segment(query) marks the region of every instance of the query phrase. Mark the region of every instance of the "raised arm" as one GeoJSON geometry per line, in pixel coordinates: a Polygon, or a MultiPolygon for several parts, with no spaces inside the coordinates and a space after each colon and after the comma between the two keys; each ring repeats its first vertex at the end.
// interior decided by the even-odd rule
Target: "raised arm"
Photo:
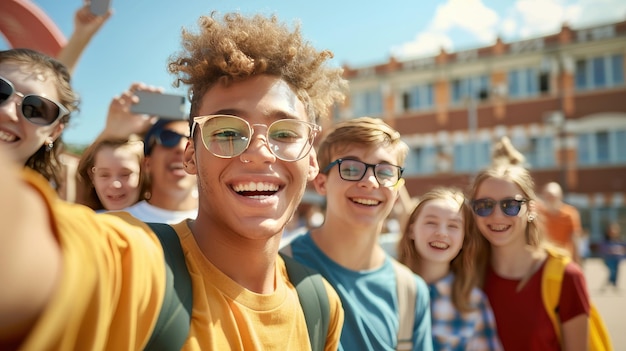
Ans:
{"type": "Polygon", "coordinates": [[[97,139],[105,138],[116,139],[125,139],[133,135],[143,135],[156,120],[156,116],[148,116],[131,112],[131,106],[139,101],[138,97],[135,94],[136,91],[140,91],[163,92],[162,88],[147,85],[143,83],[133,83],[128,89],[118,96],[114,97],[110,103],[106,121],[105,128],[100,134],[97,139]]]}
{"type": "Polygon", "coordinates": [[[74,19],[74,30],[71,35],[66,44],[61,50],[57,56],[57,59],[65,65],[72,73],[83,52],[93,37],[110,17],[113,11],[109,10],[106,14],[99,16],[95,15],[90,12],[88,3],[87,3],[76,11],[74,19]]]}
{"type": "Polygon", "coordinates": [[[0,301],[0,349],[11,349],[21,341],[34,324],[36,319],[52,296],[61,275],[61,260],[60,249],[52,231],[47,207],[41,194],[23,180],[20,169],[7,155],[6,150],[0,147],[0,183],[0,222],[2,226],[0,233],[0,301]]]}

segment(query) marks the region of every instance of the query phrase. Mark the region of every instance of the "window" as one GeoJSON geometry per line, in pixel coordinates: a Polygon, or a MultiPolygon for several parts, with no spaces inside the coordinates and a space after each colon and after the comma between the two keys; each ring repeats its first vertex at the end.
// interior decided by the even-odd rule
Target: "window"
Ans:
{"type": "Polygon", "coordinates": [[[520,69],[509,71],[508,76],[508,87],[509,97],[514,98],[522,98],[535,96],[539,93],[540,76],[535,68],[525,68],[524,69],[520,69]]]}
{"type": "Polygon", "coordinates": [[[624,65],[623,54],[616,54],[614,55],[607,55],[595,57],[587,59],[578,60],[576,63],[576,88],[579,90],[585,90],[612,87],[624,84],[624,65]]]}
{"type": "Polygon", "coordinates": [[[592,141],[592,137],[591,133],[585,133],[578,136],[578,145],[577,149],[578,163],[581,165],[589,165],[593,164],[592,159],[592,152],[593,154],[592,145],[593,147],[592,141]]]}
{"type": "Polygon", "coordinates": [[[491,162],[491,144],[489,141],[479,140],[467,141],[463,143],[456,143],[453,148],[453,168],[455,172],[469,172],[478,170],[488,166],[491,162]]]}
{"type": "Polygon", "coordinates": [[[403,94],[403,111],[418,110],[427,109],[433,106],[433,84],[425,84],[421,85],[415,86],[411,88],[403,94]]]}
{"type": "Polygon", "coordinates": [[[604,164],[609,163],[610,159],[609,135],[608,132],[597,132],[596,135],[596,148],[597,152],[596,155],[598,163],[604,164]]]}
{"type": "Polygon", "coordinates": [[[435,158],[436,154],[434,146],[425,146],[423,147],[417,147],[411,148],[409,153],[405,162],[405,175],[424,174],[430,174],[435,173],[435,158]]]}
{"type": "Polygon", "coordinates": [[[373,90],[357,92],[352,95],[352,107],[353,115],[357,117],[364,116],[378,116],[382,115],[383,111],[382,95],[380,91],[374,88],[373,90]]]}
{"type": "Polygon", "coordinates": [[[472,153],[473,149],[472,145],[468,145],[459,143],[454,145],[453,154],[453,167],[454,171],[459,172],[464,172],[470,170],[470,166],[473,161],[472,153]]]}
{"type": "Polygon", "coordinates": [[[541,137],[534,137],[530,138],[527,152],[525,154],[527,161],[532,168],[545,168],[553,166],[556,164],[555,156],[554,137],[550,136],[543,136],[541,137]]]}
{"type": "Polygon", "coordinates": [[[622,164],[626,163],[626,156],[623,150],[626,149],[626,130],[617,130],[615,131],[600,131],[580,134],[578,137],[578,146],[577,150],[578,162],[581,166],[622,164]]]}
{"type": "Polygon", "coordinates": [[[626,152],[624,152],[626,149],[626,131],[616,131],[615,134],[615,144],[616,144],[614,149],[617,151],[617,162],[622,164],[626,163],[626,152]]]}
{"type": "Polygon", "coordinates": [[[488,98],[490,89],[490,83],[488,75],[481,75],[452,80],[451,99],[452,104],[462,104],[467,98],[471,97],[482,100],[488,98]]]}

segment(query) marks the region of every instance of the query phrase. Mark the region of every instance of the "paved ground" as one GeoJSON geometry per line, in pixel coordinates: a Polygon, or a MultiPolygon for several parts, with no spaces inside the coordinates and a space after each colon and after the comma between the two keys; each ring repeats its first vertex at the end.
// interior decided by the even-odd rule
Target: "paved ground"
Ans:
{"type": "Polygon", "coordinates": [[[607,278],[608,271],[600,259],[588,259],[583,265],[586,278],[591,297],[606,322],[610,334],[616,351],[626,351],[626,261],[622,261],[618,279],[619,291],[615,291],[611,289],[601,290],[607,278]]]}

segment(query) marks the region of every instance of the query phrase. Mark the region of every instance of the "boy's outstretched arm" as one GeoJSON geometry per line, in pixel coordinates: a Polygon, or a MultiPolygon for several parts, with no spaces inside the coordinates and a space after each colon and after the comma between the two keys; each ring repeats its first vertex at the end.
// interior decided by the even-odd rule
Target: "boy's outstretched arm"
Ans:
{"type": "Polygon", "coordinates": [[[59,246],[53,234],[47,207],[41,195],[23,180],[20,166],[16,165],[7,155],[7,151],[0,146],[0,168],[0,261],[0,349],[12,349],[21,342],[32,327],[52,295],[60,276],[62,260],[59,246]]]}

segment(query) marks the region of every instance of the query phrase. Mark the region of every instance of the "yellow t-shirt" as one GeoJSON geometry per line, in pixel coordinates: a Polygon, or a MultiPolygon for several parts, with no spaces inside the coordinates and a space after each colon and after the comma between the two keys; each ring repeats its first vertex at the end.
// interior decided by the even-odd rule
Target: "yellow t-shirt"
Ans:
{"type": "MultiPolygon", "coordinates": [[[[63,252],[63,272],[57,291],[30,334],[22,346],[22,350],[140,350],[147,342],[158,317],[164,294],[165,280],[163,253],[158,240],[146,225],[126,213],[97,214],[85,207],[64,202],[58,199],[44,179],[27,172],[25,179],[43,194],[51,213],[52,224],[63,252]]],[[[200,251],[186,221],[173,226],[179,235],[192,281],[193,293],[193,308],[190,334],[182,350],[311,350],[304,317],[295,288],[288,281],[284,261],[278,257],[276,267],[276,290],[270,294],[256,294],[240,286],[212,265],[200,251]]],[[[325,282],[330,304],[330,319],[326,350],[337,350],[343,320],[343,313],[339,297],[329,284],[325,282]]]]}
{"type": "MultiPolygon", "coordinates": [[[[200,250],[186,222],[182,222],[173,226],[179,235],[192,281],[193,291],[193,305],[191,331],[183,350],[310,350],[310,346],[306,324],[295,287],[289,282],[284,262],[279,256],[276,267],[277,277],[276,290],[271,294],[257,294],[242,287],[219,270],[206,259],[200,250]]],[[[325,350],[337,350],[343,319],[343,312],[338,295],[328,283],[324,280],[330,303],[330,314],[329,333],[325,350]]]]}
{"type": "Polygon", "coordinates": [[[94,213],[90,208],[61,201],[41,176],[32,172],[25,171],[24,179],[41,193],[50,211],[51,224],[63,254],[62,272],[56,291],[45,309],[21,347],[24,350],[140,350],[150,337],[158,316],[164,295],[165,283],[165,270],[163,253],[158,240],[148,229],[135,219],[134,225],[116,216],[94,213]]]}

